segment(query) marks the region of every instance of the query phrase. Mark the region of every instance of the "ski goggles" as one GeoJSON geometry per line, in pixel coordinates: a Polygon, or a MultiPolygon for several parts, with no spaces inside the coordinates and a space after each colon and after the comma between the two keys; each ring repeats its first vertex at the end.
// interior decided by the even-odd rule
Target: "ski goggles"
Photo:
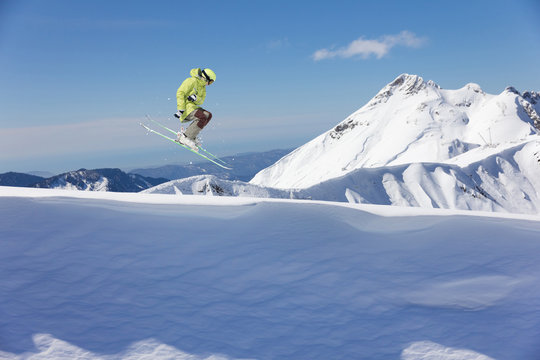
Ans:
{"type": "Polygon", "coordinates": [[[211,84],[215,81],[209,77],[203,69],[201,72],[204,77],[209,84],[211,84]]]}

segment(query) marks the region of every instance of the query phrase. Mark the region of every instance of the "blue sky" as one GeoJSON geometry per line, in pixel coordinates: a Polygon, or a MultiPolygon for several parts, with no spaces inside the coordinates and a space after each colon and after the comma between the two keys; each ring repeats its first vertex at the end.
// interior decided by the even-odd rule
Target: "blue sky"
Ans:
{"type": "Polygon", "coordinates": [[[204,1],[138,1],[2,0],[0,6],[0,172],[48,171],[55,173],[81,168],[118,167],[122,169],[199,161],[197,157],[155,136],[146,134],[138,124],[148,114],[172,126],[180,126],[170,115],[176,111],[175,91],[193,67],[210,67],[217,73],[217,81],[209,87],[204,107],[213,112],[214,118],[202,134],[205,146],[221,155],[299,146],[332,127],[362,106],[384,86],[402,73],[417,74],[448,89],[457,89],[470,82],[478,83],[487,93],[497,94],[510,84],[520,90],[540,90],[540,0],[395,1],[204,1]]]}

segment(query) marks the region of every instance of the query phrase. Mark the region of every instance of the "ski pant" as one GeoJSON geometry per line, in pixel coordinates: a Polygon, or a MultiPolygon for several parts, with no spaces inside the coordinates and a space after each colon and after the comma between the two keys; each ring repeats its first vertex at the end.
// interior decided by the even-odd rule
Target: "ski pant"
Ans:
{"type": "Polygon", "coordinates": [[[184,133],[187,137],[191,139],[195,139],[203,128],[208,124],[212,117],[212,114],[208,111],[202,108],[198,108],[190,113],[184,120],[183,122],[191,122],[184,133]]]}

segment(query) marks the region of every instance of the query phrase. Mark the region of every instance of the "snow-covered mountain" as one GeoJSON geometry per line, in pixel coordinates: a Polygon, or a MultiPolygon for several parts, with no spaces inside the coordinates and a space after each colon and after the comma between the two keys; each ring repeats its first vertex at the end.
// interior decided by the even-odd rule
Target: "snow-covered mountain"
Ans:
{"type": "Polygon", "coordinates": [[[39,188],[64,189],[91,191],[135,192],[141,191],[167,181],[167,179],[146,177],[136,174],[127,174],[120,169],[107,168],[103,169],[97,169],[91,170],[81,169],[57,175],[41,181],[33,186],[39,188]]]}
{"type": "Polygon", "coordinates": [[[294,192],[300,198],[308,197],[315,199],[386,205],[489,211],[536,214],[540,214],[540,140],[524,142],[511,148],[471,163],[462,165],[449,163],[416,163],[376,168],[360,168],[340,177],[328,180],[305,189],[300,189],[294,192]]]}
{"type": "Polygon", "coordinates": [[[260,172],[251,180],[251,184],[285,189],[292,188],[307,188],[328,180],[343,176],[358,169],[377,168],[418,163],[463,164],[463,157],[473,162],[494,154],[494,149],[500,152],[529,140],[537,140],[540,127],[540,94],[528,91],[522,95],[510,86],[498,95],[487,94],[476,84],[468,84],[459,90],[444,90],[432,81],[425,82],[420,76],[403,74],[383,88],[371,101],[333,128],[314,139],[260,172]],[[474,158],[469,154],[474,150],[474,158]]]}
{"type": "Polygon", "coordinates": [[[371,204],[504,212],[535,214],[540,214],[540,139],[536,141],[525,141],[511,148],[501,151],[490,149],[496,153],[476,161],[477,151],[484,157],[488,152],[479,148],[468,153],[468,157],[462,156],[454,159],[454,163],[417,163],[375,168],[360,168],[340,177],[334,178],[303,189],[284,189],[270,188],[244,182],[223,180],[213,176],[198,176],[167,182],[144,191],[150,193],[194,195],[287,198],[321,200],[371,204]]]}
{"type": "Polygon", "coordinates": [[[195,195],[218,196],[252,197],[257,198],[299,198],[295,191],[291,191],[280,189],[275,189],[251,184],[237,180],[228,180],[222,179],[214,175],[199,175],[186,178],[170,181],[142,191],[142,193],[157,194],[195,195]]]}

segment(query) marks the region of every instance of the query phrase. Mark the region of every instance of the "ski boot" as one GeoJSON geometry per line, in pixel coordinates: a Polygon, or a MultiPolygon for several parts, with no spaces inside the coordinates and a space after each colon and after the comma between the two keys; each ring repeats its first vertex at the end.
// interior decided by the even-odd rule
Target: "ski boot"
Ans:
{"type": "Polygon", "coordinates": [[[199,139],[191,139],[187,137],[184,133],[183,128],[181,131],[177,133],[177,137],[176,141],[181,144],[188,147],[197,153],[199,150],[200,143],[199,139]]]}

